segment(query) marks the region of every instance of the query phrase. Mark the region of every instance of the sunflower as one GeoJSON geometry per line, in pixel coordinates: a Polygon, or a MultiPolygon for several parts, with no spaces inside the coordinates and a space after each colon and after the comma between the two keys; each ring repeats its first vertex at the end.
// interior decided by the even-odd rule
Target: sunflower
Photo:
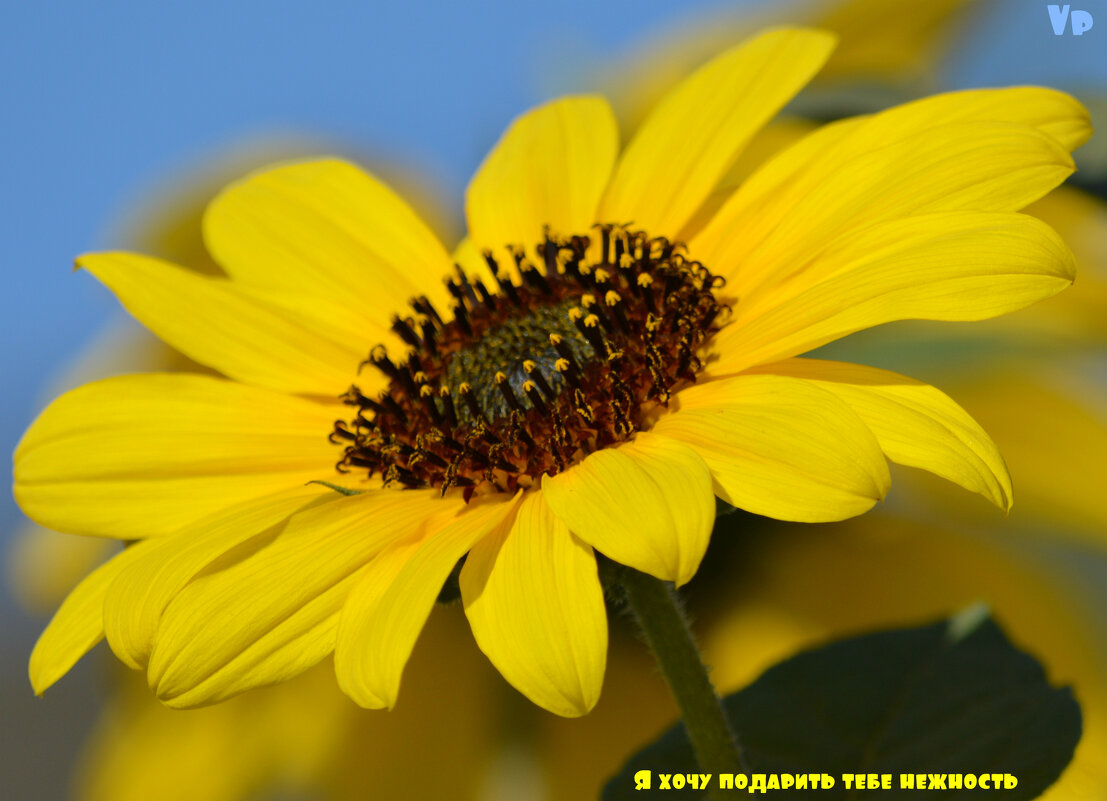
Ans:
{"type": "Polygon", "coordinates": [[[466,194],[469,236],[452,256],[403,201],[375,178],[338,159],[287,164],[251,175],[216,197],[203,217],[205,243],[228,277],[208,277],[153,258],[115,251],[77,259],[163,341],[226,377],[180,374],[127,375],[83,386],[57,399],[29,429],[16,453],[16,497],[30,518],[57,530],[137,541],[84,580],[67,598],[31,654],[31,683],[41,693],[101,638],[170,706],[197,706],[292,677],[333,653],[338,684],[362,707],[392,707],[410,651],[437,598],[458,592],[478,646],[508,681],[537,704],[564,717],[584,714],[597,702],[604,670],[608,626],[596,555],[679,585],[696,573],[712,530],[716,498],[761,515],[801,522],[840,520],[868,511],[889,489],[888,459],[935,473],[1009,508],[1011,482],[992,441],[960,407],[935,388],[887,371],[797,356],[855,331],[897,319],[975,320],[1002,314],[1054,294],[1073,281],[1069,249],[1046,224],[1014,212],[1057,186],[1073,169],[1069,152],[1090,135],[1085,110],[1067,95],[1037,87],[952,93],[825,126],[769,160],[720,205],[708,201],[746,143],[816,73],[834,47],[831,34],[778,28],[724,52],[667,93],[620,155],[615,116],[600,96],[567,96],[516,119],[479,169],[466,194]]]}

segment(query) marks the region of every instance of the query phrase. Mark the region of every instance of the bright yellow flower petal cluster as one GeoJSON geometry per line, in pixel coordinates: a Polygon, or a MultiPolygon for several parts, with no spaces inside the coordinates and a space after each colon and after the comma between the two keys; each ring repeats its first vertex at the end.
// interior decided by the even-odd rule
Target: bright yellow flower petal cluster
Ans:
{"type": "Polygon", "coordinates": [[[457,583],[476,642],[509,682],[539,705],[564,716],[584,714],[597,702],[604,669],[608,628],[595,553],[679,584],[696,573],[713,525],[714,496],[755,513],[796,521],[836,521],[869,510],[889,489],[888,459],[929,470],[1009,508],[1010,480],[992,441],[960,407],[935,388],[883,370],[795,357],[852,332],[899,319],[977,320],[1015,310],[1062,290],[1075,274],[1070,252],[1048,225],[1015,212],[1056,187],[1074,169],[1069,153],[1091,134],[1083,107],[1061,92],[1029,88],[951,93],[823,127],[765,162],[705,220],[704,209],[750,139],[809,81],[832,51],[833,36],[802,28],[766,32],[718,56],[666,95],[620,155],[615,117],[601,97],[569,97],[536,109],[514,122],[473,179],[467,196],[468,244],[457,255],[474,279],[442,285],[454,261],[424,223],[388,187],[346,163],[333,160],[284,165],[231,186],[207,209],[205,243],[228,277],[209,277],[129,252],[93,254],[78,259],[163,341],[227,377],[153,373],[88,384],[58,399],[31,428],[16,453],[16,496],[29,517],[58,530],[139,541],[90,575],[63,604],[31,656],[31,681],[41,693],[104,635],[121,661],[145,672],[158,697],[172,706],[198,706],[295,676],[334,652],[339,685],[363,707],[393,705],[404,665],[443,585],[464,557],[457,583]],[[515,330],[530,331],[551,310],[534,299],[558,291],[583,342],[557,360],[558,391],[539,391],[541,374],[513,388],[506,374],[534,356],[518,345],[485,395],[473,402],[465,418],[449,404],[449,374],[371,356],[383,376],[357,375],[357,367],[378,343],[436,357],[435,336],[458,358],[491,353],[487,339],[465,338],[469,314],[495,315],[523,294],[515,330]],[[503,294],[488,293],[471,258],[487,250],[490,263],[516,266],[493,276],[503,294]],[[607,391],[602,409],[578,386],[573,421],[560,417],[575,380],[607,391]],[[364,469],[338,474],[330,432],[356,439],[343,464],[364,469]],[[351,417],[337,396],[356,383],[357,432],[334,423],[351,417]],[[643,369],[628,373],[621,344],[645,347],[643,369]],[[412,297],[420,300],[422,337],[401,316],[412,297]],[[404,431],[403,423],[428,414],[449,424],[404,431]],[[646,315],[626,321],[631,295],[646,315]],[[545,273],[527,261],[546,253],[545,273]]]}

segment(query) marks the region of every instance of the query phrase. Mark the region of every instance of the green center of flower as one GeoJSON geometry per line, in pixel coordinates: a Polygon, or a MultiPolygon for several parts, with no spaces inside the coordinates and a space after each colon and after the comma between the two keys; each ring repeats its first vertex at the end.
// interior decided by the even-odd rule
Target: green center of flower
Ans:
{"type": "MultiPolygon", "coordinates": [[[[591,361],[594,354],[587,340],[570,321],[568,315],[580,300],[571,298],[548,306],[538,306],[518,318],[511,318],[488,330],[476,341],[465,346],[450,358],[446,364],[444,383],[453,395],[459,393],[463,384],[469,384],[479,405],[488,415],[497,418],[510,414],[511,408],[496,379],[497,373],[503,372],[510,387],[523,391],[524,384],[534,376],[542,376],[553,394],[559,394],[566,384],[556,365],[561,356],[550,340],[551,333],[558,335],[577,361],[583,364],[591,361]],[[527,354],[530,358],[519,362],[518,354],[527,354]]],[[[458,409],[459,418],[471,423],[475,421],[467,408],[458,409]]]]}
{"type": "Polygon", "coordinates": [[[603,225],[595,247],[588,236],[548,237],[534,248],[532,262],[523,248],[510,248],[518,282],[488,253],[484,254],[495,290],[460,270],[446,282],[454,301],[448,323],[425,296],[411,301],[414,315],[393,318],[393,329],[410,348],[403,362],[393,362],[382,345],[374,348],[366,361],[389,378],[389,388],[373,400],[353,385],[343,399],[358,410],[353,419],[336,421],[330,440],[346,447],[336,469],[362,468],[384,477],[385,483],[413,487],[512,492],[532,485],[542,474],[556,474],[592,452],[630,438],[682,386],[693,382],[702,365],[696,353],[717,329],[722,306],[713,295],[723,280],[684,255],[682,245],[621,226],[603,225]]]}

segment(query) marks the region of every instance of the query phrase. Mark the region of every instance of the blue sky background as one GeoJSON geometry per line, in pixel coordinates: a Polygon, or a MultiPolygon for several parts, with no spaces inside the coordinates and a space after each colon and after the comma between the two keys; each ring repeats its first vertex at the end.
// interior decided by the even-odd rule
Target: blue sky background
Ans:
{"type": "MultiPolygon", "coordinates": [[[[85,250],[109,245],[120,220],[161,178],[229,145],[273,132],[315,137],[394,157],[434,177],[446,207],[459,210],[465,182],[509,118],[544,98],[559,61],[617,53],[690,13],[734,6],[712,2],[562,0],[546,4],[514,2],[292,2],[288,0],[40,2],[5,3],[0,13],[0,278],[0,376],[0,451],[9,454],[37,411],[49,380],[120,311],[112,298],[90,275],[71,273],[72,257],[85,250]]],[[[984,15],[968,54],[945,66],[949,86],[1041,83],[1107,86],[1107,2],[1082,0],[1071,5],[1091,11],[1099,24],[1081,38],[1053,36],[1045,1],[1001,0],[984,15]]],[[[0,617],[9,633],[2,643],[3,684],[21,692],[26,654],[38,625],[17,617],[5,591],[0,593],[0,617]]],[[[0,545],[21,518],[7,491],[0,493],[0,545]]],[[[30,729],[19,760],[45,759],[30,729]]],[[[10,486],[10,462],[4,457],[3,482],[10,486]]]]}

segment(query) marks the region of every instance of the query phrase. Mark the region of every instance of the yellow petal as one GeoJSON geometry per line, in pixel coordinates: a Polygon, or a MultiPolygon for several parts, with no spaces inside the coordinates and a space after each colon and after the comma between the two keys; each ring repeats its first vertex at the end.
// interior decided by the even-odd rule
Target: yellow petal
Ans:
{"type": "Polygon", "coordinates": [[[207,277],[154,258],[121,252],[82,255],[76,262],[108,286],[133,316],[165,342],[196,361],[240,381],[289,392],[334,396],[344,391],[356,377],[357,367],[371,347],[379,342],[394,343],[385,327],[322,299],[284,291],[255,289],[221,278],[207,277]]]}
{"type": "Polygon", "coordinates": [[[767,197],[748,190],[754,178],[728,201],[708,226],[690,244],[691,252],[714,270],[728,276],[731,292],[745,298],[763,284],[776,285],[839,237],[900,217],[929,212],[962,211],[1013,211],[1035,201],[1066,178],[1074,170],[1070,155],[1054,140],[1033,128],[1008,123],[972,122],[925,129],[892,144],[859,153],[842,162],[831,153],[794,175],[789,183],[767,197]]]}
{"type": "Polygon", "coordinates": [[[829,392],[804,381],[787,377],[743,375],[735,378],[709,382],[681,391],[676,398],[676,410],[662,417],[652,429],[656,434],[679,440],[694,449],[709,466],[717,494],[728,503],[754,513],[785,520],[819,522],[844,519],[865,512],[884,497],[890,482],[887,464],[873,433],[853,410],[829,392]]]}
{"type": "Polygon", "coordinates": [[[222,569],[211,567],[177,594],[163,614],[149,662],[148,681],[163,702],[176,707],[197,706],[221,700],[251,688],[286,680],[320,661],[334,649],[339,612],[362,570],[383,548],[418,531],[427,517],[454,501],[442,501],[434,491],[378,490],[339,499],[293,516],[271,544],[222,569]]]}
{"type": "Polygon", "coordinates": [[[30,681],[36,694],[40,695],[67,672],[77,661],[103,638],[103,599],[109,585],[122,570],[149,550],[150,543],[137,543],[121,552],[89,574],[71,591],[38,640],[31,654],[29,668],[30,681]]]}
{"type": "Polygon", "coordinates": [[[765,32],[723,53],[683,81],[660,101],[624,152],[604,199],[599,219],[604,222],[632,222],[655,235],[677,236],[728,170],[751,137],[783,107],[817,72],[834,48],[835,38],[831,33],[804,29],[782,29],[765,32]]]}
{"type": "Polygon", "coordinates": [[[375,558],[351,592],[342,613],[335,653],[335,671],[342,690],[362,706],[369,708],[393,707],[398,696],[402,673],[417,639],[447,578],[459,560],[479,540],[509,521],[518,504],[506,498],[495,498],[489,503],[474,501],[457,516],[424,537],[399,543],[375,558]]]}
{"type": "Polygon", "coordinates": [[[663,579],[683,584],[694,575],[705,551],[714,522],[714,502],[711,489],[711,477],[706,464],[692,449],[667,437],[642,432],[631,442],[591,453],[581,463],[556,476],[543,478],[542,489],[548,507],[581,539],[614,560],[663,579]]]}
{"type": "Polygon", "coordinates": [[[793,359],[757,368],[751,372],[794,377],[809,381],[831,392],[852,408],[873,432],[886,456],[894,462],[927,470],[984,496],[1007,512],[1011,504],[1011,481],[1006,467],[994,442],[975,420],[948,396],[932,386],[892,372],[848,363],[803,359],[793,359]]]}
{"type": "Polygon", "coordinates": [[[391,313],[404,313],[409,298],[425,293],[438,303],[447,298],[441,279],[453,269],[446,250],[409,205],[382,183],[350,163],[333,159],[288,164],[253,174],[224,190],[208,207],[203,221],[205,242],[215,258],[236,281],[264,287],[276,287],[331,298],[373,319],[386,321],[391,313]]]}
{"type": "Polygon", "coordinates": [[[1009,122],[1034,127],[1057,141],[1069,152],[1085,143],[1092,135],[1090,117],[1086,108],[1072,96],[1054,89],[1031,86],[1021,86],[995,89],[974,89],[945,93],[915,100],[886,110],[867,118],[863,133],[854,143],[854,148],[863,149],[893,140],[900,133],[949,123],[977,121],[1009,122]]]}
{"type": "Polygon", "coordinates": [[[187,526],[170,536],[160,538],[143,556],[126,567],[112,584],[104,599],[104,628],[110,646],[119,659],[132,668],[139,669],[147,665],[161,616],[171,601],[194,577],[225,554],[251,540],[260,546],[266,537],[276,536],[292,514],[310,503],[331,502],[343,496],[318,486],[295,488],[284,492],[257,498],[210,515],[187,526]]]}
{"type": "Polygon", "coordinates": [[[1055,294],[1070,284],[1076,271],[1071,252],[1046,224],[1025,215],[962,212],[930,214],[885,222],[837,241],[797,272],[794,280],[738,302],[732,322],[717,335],[713,348],[720,357],[707,368],[715,376],[736,373],[754,365],[797,355],[861,329],[901,319],[978,320],[1010,312],[1055,294]]]}
{"type": "Polygon", "coordinates": [[[460,576],[465,610],[478,645],[503,675],[517,689],[541,707],[567,718],[589,713],[599,698],[605,667],[607,644],[607,618],[593,550],[569,532],[567,525],[550,511],[541,492],[531,492],[525,497],[512,526],[480,541],[471,551],[460,576]]]}
{"type": "Polygon", "coordinates": [[[480,249],[499,249],[506,245],[526,245],[531,258],[530,247],[543,240],[544,225],[560,236],[588,232],[595,219],[599,201],[608,180],[618,149],[618,132],[612,111],[604,98],[594,96],[565,97],[531,110],[514,121],[487,157],[470,184],[466,194],[466,211],[471,241],[480,249]]]}
{"type": "Polygon", "coordinates": [[[133,539],[164,535],[208,514],[242,501],[331,476],[341,449],[327,442],[327,434],[343,407],[322,404],[206,376],[182,374],[149,374],[116,377],[89,384],[67,393],[50,405],[27,431],[15,454],[15,497],[27,515],[49,528],[70,532],[133,539]]]}
{"type": "MultiPolygon", "coordinates": [[[[727,202],[708,228],[697,234],[692,244],[697,258],[731,278],[733,291],[742,296],[773,272],[762,240],[776,238],[779,244],[787,245],[776,230],[811,193],[820,199],[803,207],[817,222],[839,214],[836,193],[844,188],[845,196],[868,204],[868,212],[880,212],[884,201],[872,194],[900,190],[900,201],[910,203],[914,186],[902,182],[902,175],[920,173],[922,182],[933,187],[935,174],[928,177],[917,160],[916,147],[937,161],[957,161],[943,169],[948,180],[964,184],[964,178],[974,175],[999,191],[984,191],[940,199],[944,209],[1016,211],[1060,182],[1073,168],[1067,153],[1091,134],[1087,111],[1072,97],[1056,91],[1033,86],[948,93],[911,102],[871,116],[853,118],[826,125],[770,160],[727,202]],[[1004,125],[1023,130],[1024,147],[1019,151],[1019,134],[1008,134],[1007,164],[997,162],[993,152],[979,165],[980,154],[971,152],[974,142],[955,140],[1000,131],[1004,125]],[[887,172],[871,171],[864,195],[855,195],[849,187],[857,179],[850,164],[873,168],[883,159],[897,154],[901,163],[885,165],[887,172]],[[937,152],[926,140],[953,140],[947,153],[937,152]],[[820,194],[835,175],[842,188],[820,194]],[[967,161],[965,176],[958,179],[958,162],[967,161]],[[1046,141],[1036,140],[1027,127],[1045,135],[1046,141]],[[961,206],[948,205],[955,199],[961,206]]],[[[798,246],[809,251],[823,243],[807,234],[798,246]]],[[[857,223],[848,216],[837,218],[846,223],[857,223]]]]}
{"type": "Polygon", "coordinates": [[[998,89],[977,89],[952,92],[925,97],[873,114],[843,119],[824,125],[767,162],[750,179],[750,185],[742,190],[747,196],[772,194],[798,172],[808,169],[831,171],[848,160],[883,147],[897,144],[926,130],[955,124],[980,123],[1003,123],[1031,127],[1054,139],[1067,151],[1077,148],[1091,136],[1092,130],[1088,111],[1075,98],[1056,90],[1038,87],[1009,87],[998,89]]]}

